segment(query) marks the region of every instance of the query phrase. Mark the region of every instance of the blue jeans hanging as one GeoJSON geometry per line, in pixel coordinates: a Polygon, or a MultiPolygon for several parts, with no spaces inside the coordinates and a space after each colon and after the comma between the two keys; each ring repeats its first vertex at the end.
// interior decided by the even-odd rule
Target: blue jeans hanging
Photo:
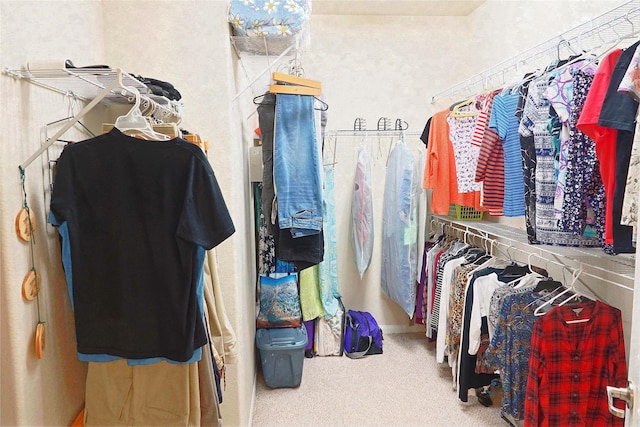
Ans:
{"type": "Polygon", "coordinates": [[[322,228],[322,185],[318,146],[316,138],[313,103],[314,98],[310,96],[279,94],[276,97],[276,108],[274,154],[274,178],[277,198],[278,220],[280,229],[290,229],[293,238],[318,234],[322,228]]]}

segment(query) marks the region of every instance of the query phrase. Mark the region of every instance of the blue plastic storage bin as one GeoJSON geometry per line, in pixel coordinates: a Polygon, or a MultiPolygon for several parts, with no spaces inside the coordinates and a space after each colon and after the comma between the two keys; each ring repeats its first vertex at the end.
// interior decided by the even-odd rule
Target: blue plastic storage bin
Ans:
{"type": "Polygon", "coordinates": [[[294,328],[272,328],[256,329],[256,343],[259,350],[263,375],[267,386],[274,388],[298,387],[301,382],[305,348],[308,340],[305,326],[294,328]]]}

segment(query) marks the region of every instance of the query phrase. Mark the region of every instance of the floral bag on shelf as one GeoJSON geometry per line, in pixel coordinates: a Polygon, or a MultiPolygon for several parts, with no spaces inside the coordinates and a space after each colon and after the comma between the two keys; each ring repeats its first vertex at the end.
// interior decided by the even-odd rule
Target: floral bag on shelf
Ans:
{"type": "Polygon", "coordinates": [[[288,36],[297,34],[307,29],[311,10],[311,0],[231,0],[228,16],[228,22],[232,25],[235,35],[242,36],[288,36]]]}

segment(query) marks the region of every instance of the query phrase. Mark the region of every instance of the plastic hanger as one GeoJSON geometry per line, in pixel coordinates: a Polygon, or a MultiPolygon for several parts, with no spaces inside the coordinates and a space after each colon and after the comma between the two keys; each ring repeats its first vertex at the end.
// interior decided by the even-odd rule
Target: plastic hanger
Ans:
{"type": "MultiPolygon", "coordinates": [[[[262,102],[264,99],[266,94],[262,94],[257,96],[253,98],[253,103],[256,105],[275,105],[275,102],[262,102]]],[[[315,101],[319,102],[320,106],[316,108],[315,106],[314,109],[316,110],[323,111],[327,111],[329,107],[329,105],[321,99],[316,96],[314,96],[315,101]]],[[[271,92],[269,93],[275,93],[273,92],[269,91],[271,92]]]]}
{"type": "Polygon", "coordinates": [[[141,138],[161,141],[170,139],[168,136],[154,131],[151,125],[142,114],[140,108],[140,92],[134,87],[127,86],[124,89],[135,95],[135,102],[133,107],[124,115],[118,117],[113,125],[123,133],[134,131],[139,135],[149,137],[147,138],[141,138]]]}
{"type": "Polygon", "coordinates": [[[525,277],[530,277],[532,276],[538,278],[544,278],[546,277],[533,270],[531,265],[531,261],[532,255],[538,255],[534,253],[530,253],[528,257],[528,261],[526,266],[528,271],[524,275],[513,280],[507,283],[508,286],[512,286],[515,290],[521,287],[521,283],[525,277]]]}
{"type": "Polygon", "coordinates": [[[470,98],[470,99],[460,102],[454,105],[450,112],[451,117],[458,118],[472,117],[477,116],[478,112],[475,108],[470,112],[460,112],[460,108],[473,104],[476,98],[470,98]]]}
{"type": "Polygon", "coordinates": [[[537,307],[533,314],[536,316],[541,316],[546,314],[546,309],[552,306],[553,303],[565,295],[570,294],[560,305],[566,304],[568,301],[576,298],[576,295],[580,295],[575,288],[575,284],[579,276],[582,272],[582,268],[572,272],[572,278],[571,282],[568,287],[558,294],[544,303],[537,307]]]}

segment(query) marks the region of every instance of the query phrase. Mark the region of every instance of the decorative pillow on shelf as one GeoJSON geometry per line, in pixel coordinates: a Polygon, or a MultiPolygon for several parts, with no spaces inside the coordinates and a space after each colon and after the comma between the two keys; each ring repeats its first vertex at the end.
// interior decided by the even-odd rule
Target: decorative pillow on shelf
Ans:
{"type": "Polygon", "coordinates": [[[311,0],[231,0],[228,16],[228,21],[232,26],[236,34],[240,36],[258,36],[258,37],[275,35],[280,36],[288,36],[298,34],[307,27],[311,10],[311,0]]]}
{"type": "Polygon", "coordinates": [[[257,328],[297,327],[302,324],[302,319],[296,273],[278,277],[273,277],[265,275],[260,275],[260,308],[256,324],[257,328]]]}

